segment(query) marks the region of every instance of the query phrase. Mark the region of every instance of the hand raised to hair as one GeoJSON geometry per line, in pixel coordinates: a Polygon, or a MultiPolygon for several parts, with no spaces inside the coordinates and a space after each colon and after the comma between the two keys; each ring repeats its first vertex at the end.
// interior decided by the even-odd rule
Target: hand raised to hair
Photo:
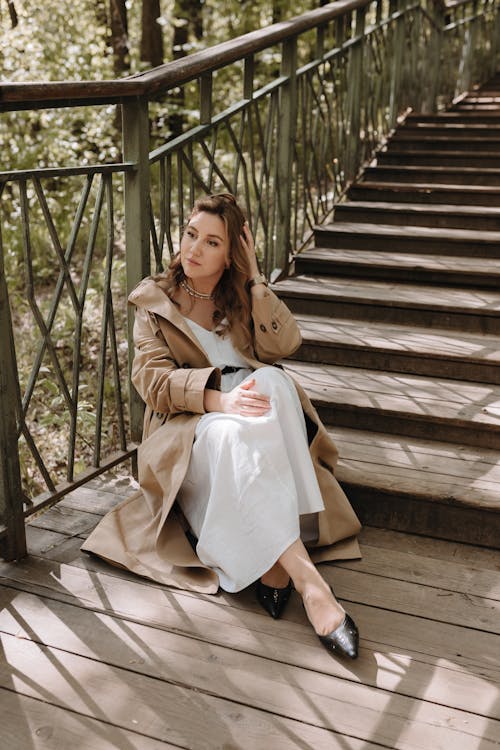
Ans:
{"type": "Polygon", "coordinates": [[[256,382],[254,377],[228,392],[221,394],[221,409],[224,413],[235,414],[242,416],[253,417],[263,416],[271,409],[269,397],[253,389],[256,382]]]}
{"type": "Polygon", "coordinates": [[[254,278],[259,272],[255,250],[254,239],[249,226],[248,222],[245,222],[242,233],[240,236],[241,242],[247,256],[250,272],[249,279],[254,278]]]}

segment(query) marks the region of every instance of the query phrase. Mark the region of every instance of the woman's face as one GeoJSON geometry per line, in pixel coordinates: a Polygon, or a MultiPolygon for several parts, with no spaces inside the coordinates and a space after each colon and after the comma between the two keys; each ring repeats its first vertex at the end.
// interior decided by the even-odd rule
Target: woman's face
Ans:
{"type": "Polygon", "coordinates": [[[184,232],[180,247],[182,267],[186,276],[193,281],[196,287],[196,282],[200,282],[203,287],[215,287],[219,280],[225,268],[229,266],[230,251],[229,240],[225,223],[220,216],[206,212],[200,212],[192,215],[184,232]]]}

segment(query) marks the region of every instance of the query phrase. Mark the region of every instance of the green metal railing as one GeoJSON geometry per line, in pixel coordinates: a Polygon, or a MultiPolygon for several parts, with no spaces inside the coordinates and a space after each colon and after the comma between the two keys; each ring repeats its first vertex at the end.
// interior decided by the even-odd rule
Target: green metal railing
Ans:
{"type": "Polygon", "coordinates": [[[129,384],[127,373],[131,319],[125,303],[126,293],[153,268],[162,269],[176,250],[185,214],[198,194],[221,190],[235,191],[246,206],[265,272],[274,279],[286,274],[293,254],[309,243],[314,225],[326,221],[350,182],[395,125],[398,117],[408,110],[433,111],[447,106],[454,97],[495,73],[500,31],[497,3],[492,0],[463,0],[447,4],[426,0],[342,0],[296,18],[241,37],[139,75],[113,81],[0,84],[0,111],[77,107],[121,104],[123,152],[121,163],[0,172],[0,207],[4,224],[0,239],[0,552],[8,560],[25,554],[24,520],[98,474],[133,455],[141,433],[143,406],[129,384]],[[150,114],[168,109],[180,89],[191,103],[181,118],[181,128],[163,142],[151,141],[150,114]],[[2,236],[22,247],[23,261],[13,266],[2,236]],[[40,426],[49,424],[58,451],[48,451],[40,426]]]}

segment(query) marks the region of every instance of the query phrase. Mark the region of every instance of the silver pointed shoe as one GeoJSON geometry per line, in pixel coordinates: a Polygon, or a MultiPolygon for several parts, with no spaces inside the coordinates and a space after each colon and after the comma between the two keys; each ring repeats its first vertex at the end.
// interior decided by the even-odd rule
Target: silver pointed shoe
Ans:
{"type": "Polygon", "coordinates": [[[350,616],[346,612],[343,623],[330,633],[324,636],[317,635],[322,644],[332,653],[354,659],[358,657],[359,632],[356,625],[350,616]]]}

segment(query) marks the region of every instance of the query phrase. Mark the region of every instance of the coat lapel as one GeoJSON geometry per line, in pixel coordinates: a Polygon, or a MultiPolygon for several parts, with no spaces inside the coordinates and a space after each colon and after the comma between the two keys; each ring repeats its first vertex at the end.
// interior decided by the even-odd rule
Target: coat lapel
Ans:
{"type": "MultiPolygon", "coordinates": [[[[208,356],[183,316],[175,305],[155,282],[150,278],[146,278],[132,291],[128,298],[129,303],[153,313],[166,321],[175,327],[178,331],[188,338],[193,345],[202,355],[205,362],[203,366],[210,366],[208,356]]],[[[161,319],[159,323],[161,330],[161,319]]]]}

